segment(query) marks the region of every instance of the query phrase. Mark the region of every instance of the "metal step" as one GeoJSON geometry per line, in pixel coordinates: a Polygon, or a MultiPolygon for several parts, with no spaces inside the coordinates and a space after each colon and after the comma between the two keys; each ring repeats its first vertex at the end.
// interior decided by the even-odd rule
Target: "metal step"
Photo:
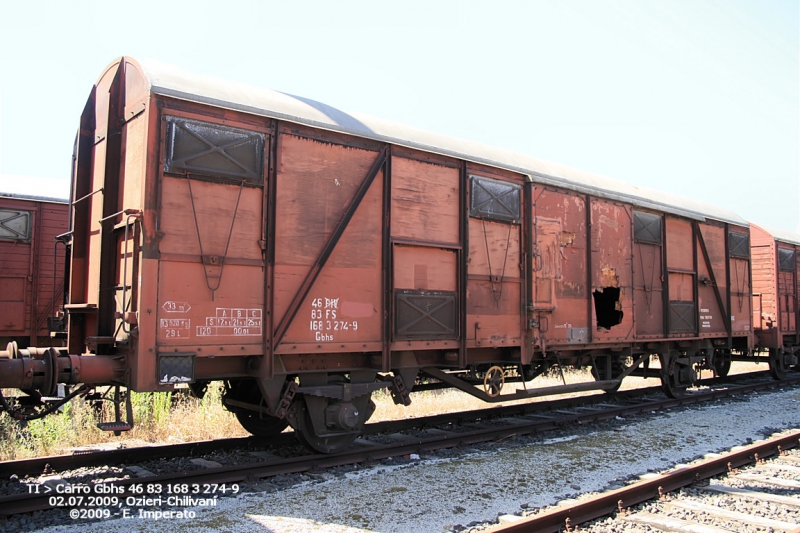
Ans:
{"type": "Polygon", "coordinates": [[[104,431],[112,431],[117,432],[128,431],[132,429],[132,426],[126,422],[102,422],[97,424],[98,428],[104,431]]]}

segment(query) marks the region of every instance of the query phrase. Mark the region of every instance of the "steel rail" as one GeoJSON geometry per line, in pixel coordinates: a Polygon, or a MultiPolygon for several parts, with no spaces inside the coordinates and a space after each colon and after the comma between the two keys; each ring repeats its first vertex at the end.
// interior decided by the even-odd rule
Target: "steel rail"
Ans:
{"type": "MultiPolygon", "coordinates": [[[[210,440],[94,451],[80,451],[69,454],[0,462],[0,478],[7,478],[14,474],[18,476],[39,475],[46,471],[63,471],[82,467],[151,460],[155,458],[166,458],[207,454],[223,450],[255,448],[262,448],[266,445],[282,445],[296,441],[293,431],[288,431],[276,436],[268,438],[249,436],[210,440]]],[[[604,402],[632,401],[637,397],[661,393],[660,386],[617,392],[613,397],[603,394],[590,395],[543,402],[491,407],[479,410],[455,412],[407,419],[372,423],[365,425],[362,435],[368,435],[460,423],[464,421],[471,421],[544,412],[551,410],[574,408],[604,402]]]]}
{"type": "MultiPolygon", "coordinates": [[[[501,441],[511,437],[528,435],[576,423],[585,423],[644,412],[674,408],[752,392],[780,388],[784,386],[800,383],[799,377],[792,380],[764,382],[694,394],[681,399],[667,399],[636,404],[616,406],[606,409],[568,415],[560,418],[550,417],[525,420],[517,418],[506,426],[487,428],[426,438],[410,438],[401,443],[383,445],[371,443],[367,446],[329,455],[315,455],[292,458],[279,458],[271,462],[264,462],[166,474],[148,477],[117,480],[107,483],[121,487],[126,491],[120,497],[135,495],[126,488],[132,485],[155,484],[165,485],[176,484],[218,484],[249,483],[282,474],[299,473],[345,465],[376,461],[387,458],[491,441],[501,441]]],[[[47,494],[17,494],[0,498],[0,515],[9,515],[53,508],[47,494]]]]}
{"type": "MultiPolygon", "coordinates": [[[[85,467],[151,460],[155,458],[167,458],[204,455],[224,450],[256,448],[263,448],[267,445],[285,445],[295,441],[294,432],[288,431],[268,439],[250,436],[190,442],[96,451],[80,451],[70,454],[0,462],[0,478],[8,478],[12,475],[23,476],[37,476],[45,472],[58,472],[85,467]]],[[[525,415],[563,409],[583,407],[602,402],[609,403],[629,401],[636,401],[638,397],[661,393],[661,387],[657,386],[618,392],[611,396],[603,393],[562,399],[546,402],[527,403],[508,406],[496,406],[478,410],[447,413],[423,417],[366,424],[362,435],[372,435],[382,433],[393,433],[410,429],[440,426],[471,421],[525,415]]],[[[768,371],[731,376],[723,383],[728,385],[730,381],[765,377],[768,371]]],[[[779,382],[771,380],[765,384],[783,385],[800,384],[800,376],[779,382]]]]}
{"type": "Polygon", "coordinates": [[[679,467],[664,474],[638,482],[623,488],[610,491],[569,506],[561,506],[534,516],[529,517],[512,524],[497,525],[485,531],[493,533],[556,533],[581,524],[607,516],[617,511],[657,498],[663,493],[672,492],[697,482],[723,474],[730,469],[752,464],[757,460],[776,455],[781,451],[797,447],[800,443],[800,430],[790,434],[754,444],[693,465],[679,467]]]}

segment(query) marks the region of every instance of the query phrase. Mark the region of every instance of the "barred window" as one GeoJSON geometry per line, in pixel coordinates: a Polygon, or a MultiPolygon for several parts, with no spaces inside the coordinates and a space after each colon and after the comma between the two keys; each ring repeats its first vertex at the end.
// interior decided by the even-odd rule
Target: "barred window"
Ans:
{"type": "Polygon", "coordinates": [[[658,245],[662,245],[662,219],[661,215],[637,211],[633,211],[634,219],[634,238],[636,242],[648,243],[658,245]]]}
{"type": "Polygon", "coordinates": [[[477,218],[484,218],[488,220],[507,222],[518,224],[520,220],[520,185],[495,179],[477,176],[470,176],[470,189],[471,193],[470,206],[470,216],[477,218]]]}
{"type": "Polygon", "coordinates": [[[750,254],[749,235],[733,232],[729,232],[729,255],[736,258],[749,259],[750,254]]]}
{"type": "Polygon", "coordinates": [[[30,240],[31,226],[31,212],[27,211],[11,209],[0,209],[0,239],[4,240],[25,241],[30,240]]]}
{"type": "Polygon", "coordinates": [[[164,172],[181,174],[185,172],[206,176],[260,184],[262,180],[264,157],[265,134],[211,123],[184,119],[176,117],[167,117],[167,141],[164,172]]]}
{"type": "Polygon", "coordinates": [[[783,271],[794,271],[795,260],[795,254],[793,250],[779,249],[779,269],[783,271]]]}

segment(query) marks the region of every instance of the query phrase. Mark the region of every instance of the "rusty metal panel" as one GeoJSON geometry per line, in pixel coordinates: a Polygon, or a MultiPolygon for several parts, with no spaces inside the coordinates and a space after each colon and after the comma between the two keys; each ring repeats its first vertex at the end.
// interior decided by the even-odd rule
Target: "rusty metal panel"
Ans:
{"type": "Polygon", "coordinates": [[[469,187],[467,191],[469,208],[464,222],[469,246],[465,280],[467,298],[464,332],[467,347],[503,347],[520,346],[523,362],[530,359],[530,348],[523,340],[528,323],[527,317],[521,314],[523,301],[527,301],[528,279],[531,275],[519,267],[528,262],[523,254],[523,239],[529,229],[522,226],[521,219],[530,220],[531,201],[529,197],[525,206],[521,196],[520,175],[513,175],[493,169],[468,165],[464,176],[470,176],[469,187]]]}
{"type": "Polygon", "coordinates": [[[694,275],[690,273],[670,272],[668,281],[669,283],[669,301],[688,302],[694,302],[694,289],[695,285],[694,280],[694,275]]]}
{"type": "Polygon", "coordinates": [[[636,242],[634,246],[634,282],[636,322],[636,336],[659,336],[664,334],[664,297],[663,248],[659,245],[636,242]]]}
{"type": "Polygon", "coordinates": [[[458,339],[456,281],[457,269],[457,257],[455,251],[428,247],[396,245],[393,252],[394,266],[395,309],[394,340],[429,339],[458,339]]]}
{"type": "Polygon", "coordinates": [[[470,217],[482,218],[497,221],[503,221],[518,224],[520,220],[520,199],[521,187],[517,184],[490,178],[471,175],[470,180],[470,217]]]}
{"type": "Polygon", "coordinates": [[[160,230],[163,235],[159,244],[159,249],[164,259],[200,260],[201,253],[208,258],[211,275],[210,257],[246,259],[258,262],[259,267],[262,260],[262,250],[259,244],[262,233],[262,188],[242,188],[237,184],[193,180],[189,181],[185,178],[164,176],[161,181],[161,193],[160,230]]]}
{"type": "Polygon", "coordinates": [[[263,273],[260,267],[231,264],[226,265],[223,279],[212,300],[211,291],[207,289],[204,269],[200,262],[186,262],[161,260],[159,265],[158,284],[158,306],[155,310],[157,321],[157,345],[162,349],[167,347],[184,351],[196,351],[198,347],[206,347],[205,351],[200,351],[197,355],[240,355],[235,352],[216,349],[227,344],[261,346],[263,334],[263,273]]]}
{"type": "Polygon", "coordinates": [[[632,338],[634,331],[632,261],[633,231],[632,232],[633,218],[630,206],[620,205],[609,201],[591,198],[591,268],[594,336],[595,340],[627,340],[632,338]]]}
{"type": "Polygon", "coordinates": [[[694,248],[695,250],[692,222],[688,220],[667,216],[665,221],[666,235],[666,243],[667,265],[667,270],[678,270],[688,272],[694,272],[695,268],[694,263],[694,248]]]}
{"type": "Polygon", "coordinates": [[[666,215],[665,223],[666,237],[666,254],[668,297],[668,331],[669,335],[696,333],[696,322],[697,308],[695,299],[696,267],[696,250],[697,246],[692,221],[666,215]]]}
{"type": "MultiPolygon", "coordinates": [[[[751,329],[751,294],[756,291],[751,287],[750,270],[750,261],[736,258],[731,258],[729,262],[730,276],[730,285],[731,305],[730,314],[733,332],[750,333],[751,329]]],[[[770,263],[771,270],[770,279],[774,280],[774,262],[770,263]]],[[[755,275],[755,263],[753,266],[755,275]]]]}
{"type": "Polygon", "coordinates": [[[699,334],[723,334],[728,332],[727,292],[729,288],[727,279],[726,264],[728,260],[725,252],[726,248],[726,230],[724,226],[707,223],[697,223],[698,231],[696,236],[697,242],[697,274],[698,278],[697,293],[697,300],[699,319],[699,334]]]}
{"type": "Polygon", "coordinates": [[[459,241],[459,169],[395,156],[391,161],[392,174],[391,237],[457,245],[459,241]]]}
{"type": "Polygon", "coordinates": [[[664,335],[664,283],[663,260],[663,215],[638,211],[634,211],[634,244],[633,248],[634,296],[636,331],[637,337],[655,337],[664,335]]]}
{"type": "Polygon", "coordinates": [[[394,266],[393,285],[395,289],[408,289],[422,291],[450,291],[455,292],[457,283],[456,276],[457,268],[455,251],[437,248],[418,246],[395,245],[393,250],[394,266]]]}
{"type": "MultiPolygon", "coordinates": [[[[261,182],[261,177],[256,178],[251,175],[261,163],[238,175],[239,181],[229,179],[235,175],[214,159],[195,159],[193,155],[203,151],[216,152],[208,143],[222,149],[226,142],[243,150],[253,148],[243,138],[263,140],[263,135],[234,128],[168,117],[168,134],[161,169],[165,171],[188,170],[189,174],[179,177],[162,175],[160,181],[158,292],[155,313],[156,345],[161,350],[197,353],[198,357],[211,356],[242,355],[263,352],[265,305],[264,301],[265,267],[262,244],[265,215],[263,207],[263,188],[244,185],[244,178],[248,182],[261,182]],[[191,176],[197,173],[205,175],[202,180],[191,176]]],[[[142,139],[136,136],[135,120],[130,128],[133,147],[141,147],[142,139]]],[[[164,378],[159,368],[152,368],[153,378],[164,378]]],[[[120,235],[119,252],[124,250],[124,236],[120,235]]],[[[133,168],[141,168],[135,159],[130,162],[133,168]]],[[[228,150],[221,158],[230,163],[228,150]]],[[[122,273],[118,272],[118,281],[122,282],[122,273]]]]}
{"type": "MultiPolygon", "coordinates": [[[[777,273],[776,262],[777,247],[773,236],[766,230],[756,225],[750,225],[750,249],[752,265],[752,277],[753,307],[752,320],[753,330],[758,333],[778,325],[777,273]]],[[[735,262],[731,259],[731,286],[732,298],[737,286],[736,282],[743,268],[736,268],[735,262]]],[[[765,338],[761,335],[760,342],[764,342],[765,338]]],[[[736,311],[736,304],[731,305],[736,311]]]]}
{"type": "MultiPolygon", "coordinates": [[[[283,133],[278,138],[278,158],[275,241],[275,266],[273,314],[277,329],[346,210],[369,173],[379,154],[373,151],[283,133]]],[[[327,351],[363,350],[365,343],[381,342],[382,336],[382,235],[383,171],[380,171],[367,191],[303,302],[298,307],[294,320],[288,323],[283,341],[276,349],[277,353],[289,353],[327,351]]]]}
{"type": "Polygon", "coordinates": [[[395,329],[394,340],[431,339],[455,339],[459,337],[457,321],[457,293],[404,290],[395,292],[395,329]]]}
{"type": "Polygon", "coordinates": [[[167,127],[166,153],[164,163],[165,172],[182,174],[186,172],[199,175],[247,181],[254,184],[260,184],[263,177],[265,135],[261,133],[217,124],[169,116],[166,117],[167,127]]]}
{"type": "MultiPolygon", "coordinates": [[[[759,292],[755,290],[755,273],[757,269],[753,244],[763,237],[755,237],[758,232],[754,226],[750,226],[749,233],[747,228],[737,228],[737,231],[730,230],[728,236],[729,241],[728,248],[731,248],[731,239],[743,241],[747,245],[747,249],[729,259],[728,263],[728,282],[730,298],[730,308],[728,312],[731,319],[731,327],[732,333],[751,333],[756,322],[752,313],[753,292],[759,292]],[[751,268],[753,273],[753,278],[751,281],[751,268]],[[753,257],[751,265],[751,254],[753,257]]],[[[769,272],[766,279],[774,281],[774,259],[769,259],[769,272]]],[[[763,269],[763,265],[757,268],[763,269]]]]}
{"type": "Polygon", "coordinates": [[[591,325],[589,310],[591,295],[588,289],[587,260],[587,211],[585,197],[564,191],[536,187],[533,192],[534,226],[534,258],[533,263],[534,307],[538,309],[539,335],[549,343],[588,342],[592,336],[584,336],[579,332],[588,332],[591,325]]]}

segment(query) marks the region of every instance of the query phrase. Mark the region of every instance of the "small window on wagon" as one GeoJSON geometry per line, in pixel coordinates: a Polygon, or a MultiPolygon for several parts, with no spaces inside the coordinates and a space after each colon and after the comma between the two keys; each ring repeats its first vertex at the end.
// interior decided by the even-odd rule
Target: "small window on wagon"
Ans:
{"type": "Polygon", "coordinates": [[[662,245],[662,219],[661,215],[637,211],[633,211],[634,219],[634,238],[636,242],[658,245],[662,245]]]}
{"type": "Polygon", "coordinates": [[[749,235],[733,232],[729,232],[729,253],[730,257],[744,259],[749,259],[750,255],[749,235]]]}
{"type": "Polygon", "coordinates": [[[520,224],[520,185],[499,180],[472,175],[470,179],[470,216],[475,218],[520,224]]]}
{"type": "Polygon", "coordinates": [[[263,181],[265,134],[211,123],[168,116],[167,121],[167,134],[164,170],[169,173],[199,175],[237,182],[245,181],[257,185],[263,181]]]}
{"type": "Polygon", "coordinates": [[[0,240],[23,241],[29,241],[31,236],[31,212],[27,211],[11,209],[0,209],[0,240]]]}
{"type": "Polygon", "coordinates": [[[779,249],[779,269],[782,271],[794,271],[795,259],[795,253],[793,250],[779,249]]]}

